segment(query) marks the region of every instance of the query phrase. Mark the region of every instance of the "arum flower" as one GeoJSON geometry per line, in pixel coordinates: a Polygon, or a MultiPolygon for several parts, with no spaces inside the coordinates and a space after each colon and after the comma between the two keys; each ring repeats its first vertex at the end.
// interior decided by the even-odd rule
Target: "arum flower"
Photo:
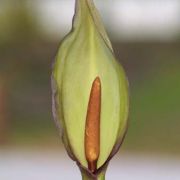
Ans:
{"type": "Polygon", "coordinates": [[[108,37],[96,8],[92,0],[76,0],[76,5],[72,28],[71,32],[66,36],[62,42],[56,57],[53,67],[52,78],[53,100],[53,112],[57,125],[60,129],[64,144],[70,157],[75,160],[80,168],[84,180],[91,179],[95,179],[100,180],[104,179],[107,166],[110,160],[118,150],[126,133],[127,127],[128,105],[128,84],[125,73],[122,67],[115,58],[111,43],[108,37]]]}

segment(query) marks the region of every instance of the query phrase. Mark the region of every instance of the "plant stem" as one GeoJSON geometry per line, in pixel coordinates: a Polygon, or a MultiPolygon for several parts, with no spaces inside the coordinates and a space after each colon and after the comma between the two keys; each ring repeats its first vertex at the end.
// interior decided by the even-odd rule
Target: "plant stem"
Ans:
{"type": "Polygon", "coordinates": [[[82,180],[105,180],[105,172],[103,172],[96,177],[96,178],[88,176],[87,174],[83,173],[82,174],[82,180]]]}

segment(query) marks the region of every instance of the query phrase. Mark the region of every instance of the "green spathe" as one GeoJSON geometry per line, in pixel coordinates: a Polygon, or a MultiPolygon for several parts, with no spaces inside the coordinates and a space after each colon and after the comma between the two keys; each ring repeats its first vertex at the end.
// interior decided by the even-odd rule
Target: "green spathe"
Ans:
{"type": "Polygon", "coordinates": [[[73,23],[73,27],[70,33],[66,36],[61,45],[54,64],[52,78],[55,85],[53,92],[54,92],[54,99],[56,103],[55,111],[58,123],[61,123],[63,131],[63,137],[65,145],[69,153],[81,166],[86,168],[88,167],[85,155],[84,140],[86,116],[90,91],[93,81],[97,76],[101,78],[102,94],[100,128],[100,155],[97,164],[97,168],[101,168],[111,155],[113,151],[116,151],[115,147],[118,147],[118,142],[120,144],[126,131],[128,111],[128,85],[124,71],[120,64],[116,61],[111,44],[100,19],[97,11],[92,1],[93,0],[76,0],[76,9],[73,23]]]}

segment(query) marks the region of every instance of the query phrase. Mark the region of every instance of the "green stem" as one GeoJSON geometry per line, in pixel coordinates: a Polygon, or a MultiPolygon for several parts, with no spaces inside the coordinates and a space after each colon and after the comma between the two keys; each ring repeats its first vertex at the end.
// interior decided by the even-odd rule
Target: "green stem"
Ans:
{"type": "Polygon", "coordinates": [[[82,180],[105,180],[105,172],[103,172],[96,177],[96,178],[88,176],[87,174],[83,173],[82,174],[82,180]]]}

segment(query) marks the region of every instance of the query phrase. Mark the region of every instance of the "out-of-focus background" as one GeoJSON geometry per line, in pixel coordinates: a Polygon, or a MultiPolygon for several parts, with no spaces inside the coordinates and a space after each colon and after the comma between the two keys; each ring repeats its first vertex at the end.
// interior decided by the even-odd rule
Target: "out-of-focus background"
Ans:
{"type": "MultiPolygon", "coordinates": [[[[121,150],[111,163],[108,170],[107,179],[146,180],[162,180],[180,179],[179,169],[180,165],[180,0],[102,0],[95,0],[113,45],[117,57],[126,70],[129,80],[131,101],[130,105],[129,130],[121,150]]],[[[80,174],[74,163],[68,158],[54,125],[51,110],[51,90],[50,85],[51,65],[59,46],[60,41],[71,28],[71,22],[74,10],[74,0],[0,0],[0,180],[43,179],[48,180],[55,179],[80,179],[80,174]]]]}

